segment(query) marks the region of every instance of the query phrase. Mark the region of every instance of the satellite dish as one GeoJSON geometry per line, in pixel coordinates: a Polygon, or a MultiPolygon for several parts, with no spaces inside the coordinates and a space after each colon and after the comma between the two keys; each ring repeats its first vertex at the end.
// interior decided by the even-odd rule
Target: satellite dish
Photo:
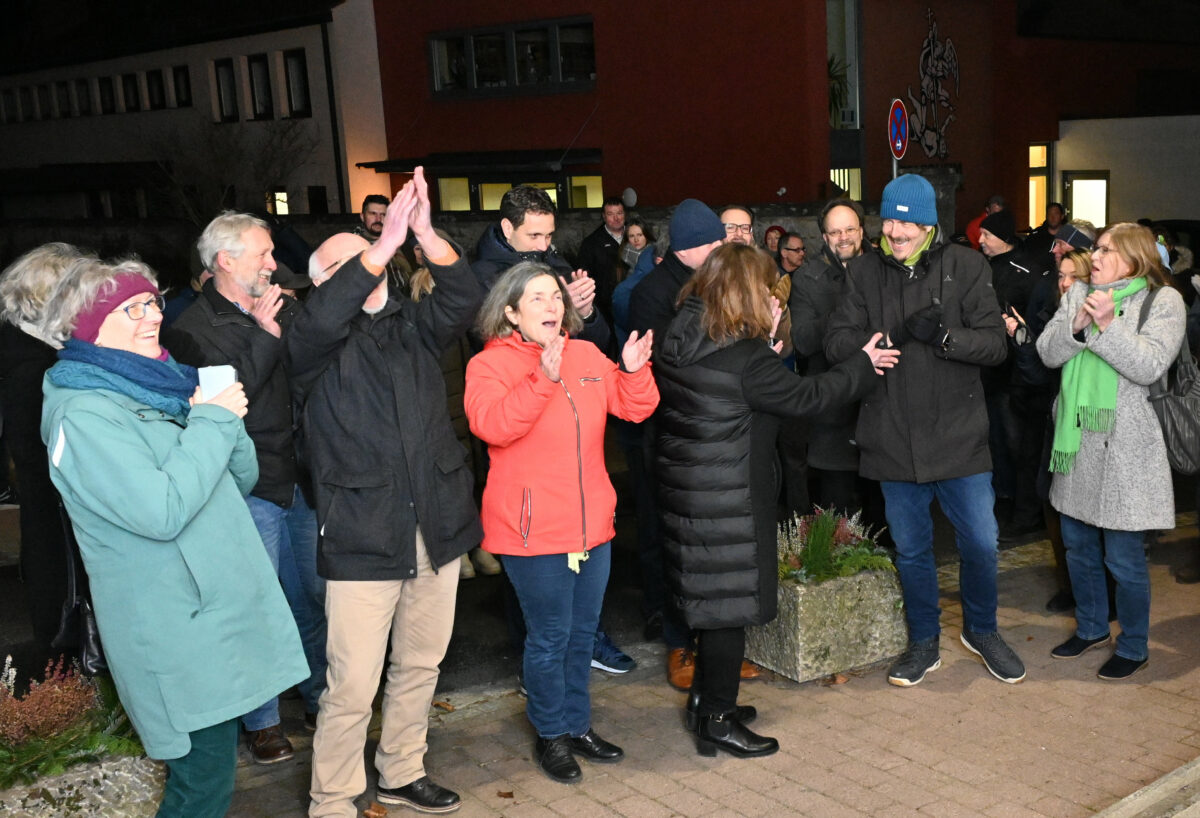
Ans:
{"type": "Polygon", "coordinates": [[[637,202],[637,193],[633,188],[627,187],[622,194],[622,200],[626,208],[633,208],[637,202]]]}

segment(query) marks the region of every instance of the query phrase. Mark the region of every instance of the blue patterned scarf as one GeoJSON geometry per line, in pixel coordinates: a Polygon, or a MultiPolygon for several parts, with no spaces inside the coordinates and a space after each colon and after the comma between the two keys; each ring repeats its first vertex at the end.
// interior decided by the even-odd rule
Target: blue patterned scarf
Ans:
{"type": "Polygon", "coordinates": [[[169,356],[163,361],[126,351],[102,347],[71,337],[58,353],[59,362],[47,372],[50,381],[58,386],[77,389],[104,389],[122,394],[179,418],[186,416],[189,410],[189,400],[198,385],[198,374],[195,368],[178,362],[169,356]]]}

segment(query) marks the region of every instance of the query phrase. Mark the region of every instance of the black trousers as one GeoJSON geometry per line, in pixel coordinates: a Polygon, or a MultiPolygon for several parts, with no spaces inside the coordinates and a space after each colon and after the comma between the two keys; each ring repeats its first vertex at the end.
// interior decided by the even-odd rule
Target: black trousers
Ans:
{"type": "Polygon", "coordinates": [[[740,672],[745,650],[745,631],[743,627],[714,629],[699,629],[695,631],[697,635],[697,653],[693,689],[700,694],[699,716],[708,716],[731,712],[736,706],[740,683],[740,672]]]}

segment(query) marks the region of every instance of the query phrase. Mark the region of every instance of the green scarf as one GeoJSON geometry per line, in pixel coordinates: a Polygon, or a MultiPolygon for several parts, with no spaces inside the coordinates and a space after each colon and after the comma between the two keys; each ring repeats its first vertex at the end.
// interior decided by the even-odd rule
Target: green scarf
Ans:
{"type": "MultiPolygon", "coordinates": [[[[1115,415],[1119,375],[1109,364],[1086,347],[1063,366],[1050,465],[1051,472],[1069,473],[1081,444],[1083,429],[1102,432],[1111,430],[1115,415]]],[[[1145,277],[1138,277],[1120,289],[1113,289],[1114,317],[1121,314],[1121,303],[1125,298],[1146,288],[1147,284],[1145,277]]],[[[1098,331],[1093,322],[1087,332],[1094,333],[1098,331]]],[[[1093,292],[1099,288],[1093,287],[1088,292],[1093,292]]]]}

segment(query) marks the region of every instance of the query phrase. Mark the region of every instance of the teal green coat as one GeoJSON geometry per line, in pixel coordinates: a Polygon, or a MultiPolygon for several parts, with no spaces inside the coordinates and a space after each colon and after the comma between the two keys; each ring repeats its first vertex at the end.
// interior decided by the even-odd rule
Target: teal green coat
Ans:
{"type": "Polygon", "coordinates": [[[297,629],[244,499],[258,478],[255,450],[240,418],[221,407],[198,405],[187,416],[175,417],[111,390],[61,388],[46,377],[41,433],[50,454],[50,473],[71,518],[89,578],[98,627],[116,687],[149,756],[160,759],[178,758],[190,752],[190,732],[241,716],[309,675],[297,629]]]}

